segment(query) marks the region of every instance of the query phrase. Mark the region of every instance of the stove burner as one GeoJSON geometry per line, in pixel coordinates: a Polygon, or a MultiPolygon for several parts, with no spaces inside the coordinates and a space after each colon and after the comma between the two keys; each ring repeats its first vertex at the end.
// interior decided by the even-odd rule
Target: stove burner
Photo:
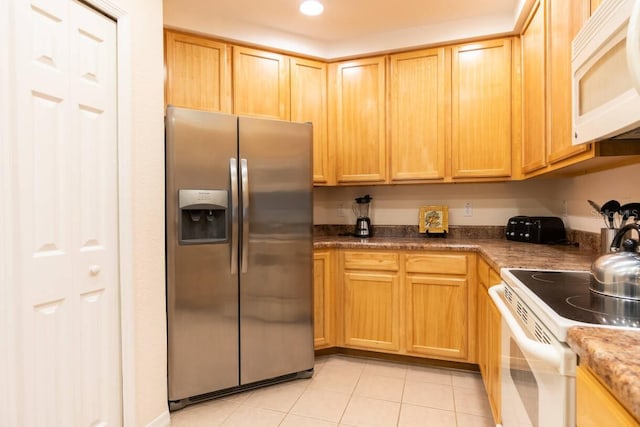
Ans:
{"type": "Polygon", "coordinates": [[[567,298],[566,302],[570,305],[578,309],[587,311],[592,313],[600,319],[602,324],[609,324],[615,326],[640,327],[640,305],[635,301],[601,295],[592,292],[591,294],[576,295],[567,298]]]}
{"type": "Polygon", "coordinates": [[[573,272],[551,271],[541,272],[529,271],[531,279],[541,282],[551,284],[563,284],[569,282],[572,284],[580,284],[584,283],[587,287],[589,284],[590,276],[582,272],[573,272]]]}
{"type": "Polygon", "coordinates": [[[544,277],[554,278],[553,275],[551,275],[547,273],[535,273],[531,275],[531,279],[532,278],[539,281],[549,283],[554,283],[554,280],[545,279],[544,277]]]}
{"type": "Polygon", "coordinates": [[[640,301],[629,300],[598,294],[590,291],[589,287],[591,274],[585,271],[562,271],[522,270],[514,269],[509,271],[514,276],[527,288],[561,317],[578,322],[614,326],[620,326],[640,328],[640,301]]]}

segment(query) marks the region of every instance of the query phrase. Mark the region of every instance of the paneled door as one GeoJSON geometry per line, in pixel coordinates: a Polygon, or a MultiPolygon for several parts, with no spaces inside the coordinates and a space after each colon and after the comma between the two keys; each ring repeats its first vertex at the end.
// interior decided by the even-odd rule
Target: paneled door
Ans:
{"type": "Polygon", "coordinates": [[[290,120],[290,93],[289,70],[289,58],[280,54],[238,46],[233,46],[233,69],[232,73],[233,97],[233,114],[244,115],[281,120],[290,120]]]}
{"type": "Polygon", "coordinates": [[[479,178],[502,177],[507,178],[511,176],[512,116],[512,73],[511,59],[512,44],[510,38],[471,43],[452,47],[452,104],[451,165],[453,178],[479,178]]]}
{"type": "Polygon", "coordinates": [[[122,402],[120,334],[118,227],[118,185],[116,91],[116,23],[80,2],[71,0],[13,1],[13,50],[9,59],[13,71],[8,74],[15,84],[8,93],[14,106],[8,148],[12,158],[0,161],[12,171],[3,175],[11,184],[2,187],[12,208],[7,210],[12,220],[11,229],[3,238],[11,241],[12,262],[8,293],[13,299],[8,317],[13,339],[9,346],[2,342],[0,351],[13,353],[7,357],[16,368],[10,383],[2,386],[11,388],[13,407],[0,424],[28,426],[110,426],[122,424],[122,402]]]}

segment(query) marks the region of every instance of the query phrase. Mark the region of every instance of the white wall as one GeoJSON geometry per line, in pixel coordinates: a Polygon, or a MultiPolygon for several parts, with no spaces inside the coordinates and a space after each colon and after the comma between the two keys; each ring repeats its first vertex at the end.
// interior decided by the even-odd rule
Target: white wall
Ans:
{"type": "Polygon", "coordinates": [[[372,195],[371,216],[373,224],[384,225],[417,225],[419,206],[443,203],[449,207],[449,224],[454,225],[505,225],[508,218],[515,215],[550,215],[562,217],[568,228],[597,233],[604,224],[602,218],[589,207],[587,198],[601,204],[610,199],[615,199],[622,203],[640,200],[640,165],[633,165],[571,178],[550,178],[542,177],[519,182],[468,184],[439,184],[357,187],[317,187],[314,191],[314,224],[353,224],[356,218],[350,209],[354,198],[366,194],[372,195]],[[464,216],[465,202],[472,202],[472,216],[464,216]],[[341,217],[339,213],[339,206],[343,207],[341,217]]]}
{"type": "Polygon", "coordinates": [[[353,224],[356,218],[350,209],[354,198],[368,193],[373,197],[370,216],[374,225],[418,225],[419,206],[445,204],[449,209],[449,225],[505,225],[508,218],[517,215],[553,215],[561,210],[561,204],[549,193],[547,185],[534,181],[523,182],[456,184],[439,184],[325,188],[319,187],[314,190],[314,223],[319,224],[353,224]],[[471,203],[471,216],[465,216],[464,207],[467,202],[471,203]],[[344,207],[343,216],[339,216],[338,209],[341,203],[344,207]]]}
{"type": "Polygon", "coordinates": [[[119,63],[119,85],[127,91],[124,95],[127,103],[119,106],[130,119],[120,131],[120,137],[128,140],[129,151],[119,153],[125,170],[123,190],[128,192],[122,195],[125,201],[120,208],[124,215],[121,228],[130,234],[132,253],[122,253],[121,258],[125,269],[122,285],[122,294],[128,294],[131,306],[123,306],[128,324],[122,325],[132,333],[126,338],[133,353],[130,358],[134,362],[128,363],[126,353],[123,367],[125,378],[124,413],[126,426],[166,425],[168,418],[167,395],[164,242],[164,138],[162,0],[110,0],[127,13],[118,23],[119,53],[124,52],[130,61],[130,68],[119,63]]]}
{"type": "Polygon", "coordinates": [[[566,222],[569,227],[574,229],[594,232],[598,232],[604,225],[602,218],[585,202],[589,199],[601,204],[611,199],[616,199],[622,204],[630,202],[640,201],[640,164],[636,164],[601,172],[594,173],[573,178],[566,178],[559,181],[556,191],[560,202],[566,199],[568,215],[566,222]]]}
{"type": "MultiPolygon", "coordinates": [[[[308,55],[326,60],[335,60],[347,57],[367,55],[378,52],[439,44],[491,35],[518,33],[524,20],[533,4],[533,0],[520,0],[511,4],[513,8],[501,14],[474,16],[470,18],[387,31],[355,37],[336,39],[333,35],[315,39],[298,34],[277,29],[277,25],[261,25],[253,22],[249,13],[240,20],[233,12],[219,10],[213,0],[193,0],[186,2],[179,0],[164,0],[164,23],[167,27],[235,41],[239,43],[247,43],[304,55],[308,55]]],[[[373,7],[360,12],[359,20],[376,19],[372,16],[381,13],[373,7]]],[[[290,9],[284,8],[282,16],[288,15],[290,9]]],[[[331,23],[327,26],[324,33],[331,32],[331,23]]],[[[292,4],[296,2],[281,2],[292,4]]]]}

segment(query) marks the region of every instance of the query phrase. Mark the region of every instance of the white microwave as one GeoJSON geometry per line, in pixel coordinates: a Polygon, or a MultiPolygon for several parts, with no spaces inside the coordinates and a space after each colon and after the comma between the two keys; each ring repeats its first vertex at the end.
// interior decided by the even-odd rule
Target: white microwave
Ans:
{"type": "Polygon", "coordinates": [[[575,37],[572,46],[572,120],[574,145],[611,138],[626,139],[640,139],[640,0],[605,0],[575,37]]]}

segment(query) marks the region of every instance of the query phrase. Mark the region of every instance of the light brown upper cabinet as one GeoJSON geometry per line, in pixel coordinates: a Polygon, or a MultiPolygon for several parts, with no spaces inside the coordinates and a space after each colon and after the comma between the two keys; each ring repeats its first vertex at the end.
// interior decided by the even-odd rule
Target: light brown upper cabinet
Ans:
{"type": "Polygon", "coordinates": [[[289,57],[280,54],[237,46],[233,47],[233,112],[237,114],[284,120],[290,120],[289,57]]]}
{"type": "Polygon", "coordinates": [[[572,40],[588,18],[589,4],[583,0],[568,1],[564,0],[546,0],[548,36],[547,41],[547,66],[549,70],[547,116],[548,132],[547,136],[548,142],[547,162],[552,164],[593,150],[587,143],[577,146],[572,146],[572,115],[571,48],[572,40]]]}
{"type": "Polygon", "coordinates": [[[329,162],[329,157],[327,131],[327,65],[321,62],[295,58],[291,58],[290,62],[291,96],[291,120],[299,122],[311,122],[313,126],[313,179],[315,184],[330,184],[332,179],[331,168],[329,162]]]}
{"type": "Polygon", "coordinates": [[[560,0],[538,0],[534,5],[522,35],[523,89],[523,114],[522,172],[526,177],[555,170],[594,157],[595,153],[593,145],[587,144],[572,146],[571,42],[588,17],[589,0],[564,1],[560,0]]]}
{"type": "Polygon", "coordinates": [[[558,174],[582,173],[639,161],[640,146],[617,141],[598,142],[576,146],[571,145],[571,41],[585,21],[594,2],[590,0],[536,0],[521,37],[509,37],[337,62],[329,64],[231,44],[165,29],[166,102],[175,106],[285,120],[312,122],[314,126],[313,179],[315,185],[392,184],[517,180],[551,172],[558,174]]]}
{"type": "Polygon", "coordinates": [[[523,90],[522,96],[523,102],[523,112],[525,119],[523,123],[523,138],[521,159],[523,173],[529,173],[546,166],[546,149],[545,104],[546,100],[545,93],[546,72],[545,63],[545,13],[544,0],[540,0],[535,2],[528,20],[525,24],[521,39],[522,56],[523,90]]]}
{"type": "Polygon", "coordinates": [[[387,179],[386,165],[387,161],[386,136],[385,68],[385,56],[330,64],[330,92],[331,97],[329,118],[336,155],[336,179],[338,183],[350,183],[359,182],[382,183],[387,179]]]}
{"type": "Polygon", "coordinates": [[[491,178],[500,177],[507,178],[511,175],[512,121],[512,84],[511,39],[498,39],[452,47],[452,127],[451,142],[452,178],[491,178]]]}
{"type": "Polygon", "coordinates": [[[228,46],[224,43],[167,30],[165,30],[165,64],[166,74],[165,97],[166,104],[181,107],[212,111],[230,112],[230,91],[228,46]]]}
{"type": "Polygon", "coordinates": [[[445,132],[447,109],[447,100],[450,93],[450,59],[443,48],[407,52],[390,56],[390,172],[391,182],[438,180],[445,178],[445,132]]]}

